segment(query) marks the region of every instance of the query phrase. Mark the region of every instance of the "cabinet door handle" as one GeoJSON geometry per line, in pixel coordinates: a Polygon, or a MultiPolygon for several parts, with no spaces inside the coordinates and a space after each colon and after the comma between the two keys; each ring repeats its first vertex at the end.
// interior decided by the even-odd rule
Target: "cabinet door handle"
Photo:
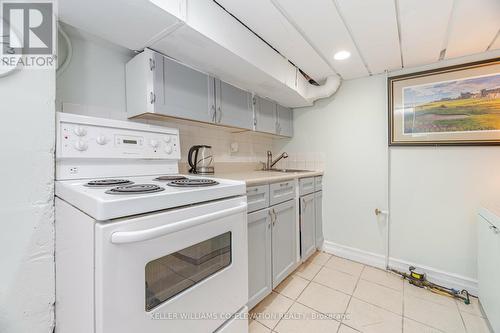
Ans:
{"type": "Polygon", "coordinates": [[[255,188],[251,189],[247,189],[247,193],[254,192],[258,192],[258,188],[255,188]]]}
{"type": "Polygon", "coordinates": [[[155,60],[153,58],[149,58],[150,71],[153,71],[155,67],[155,60]]]}
{"type": "Polygon", "coordinates": [[[212,122],[215,122],[216,120],[216,112],[215,107],[213,104],[211,107],[211,114],[212,122]]]}
{"type": "Polygon", "coordinates": [[[269,215],[271,220],[269,224],[270,227],[271,223],[274,227],[274,219],[272,211],[272,210],[271,208],[268,212],[269,215]]]}
{"type": "Polygon", "coordinates": [[[152,92],[150,92],[150,104],[154,104],[155,102],[156,97],[154,93],[152,92]]]}
{"type": "Polygon", "coordinates": [[[305,199],[304,198],[302,199],[303,207],[305,210],[307,205],[307,204],[305,199]]]}
{"type": "Polygon", "coordinates": [[[289,185],[288,181],[287,183],[282,183],[281,182],[280,187],[284,187],[289,185]]]}
{"type": "Polygon", "coordinates": [[[221,122],[222,116],[222,111],[220,105],[217,109],[218,117],[219,117],[218,122],[219,123],[221,122]]]}
{"type": "Polygon", "coordinates": [[[489,225],[490,231],[491,229],[493,233],[498,234],[500,233],[499,229],[495,226],[491,225],[490,227],[489,225]]]}

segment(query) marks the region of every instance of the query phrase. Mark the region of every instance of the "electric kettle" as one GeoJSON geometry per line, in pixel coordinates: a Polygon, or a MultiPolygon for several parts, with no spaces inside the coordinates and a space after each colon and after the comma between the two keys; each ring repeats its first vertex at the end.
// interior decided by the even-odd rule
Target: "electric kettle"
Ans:
{"type": "Polygon", "coordinates": [[[213,174],[214,172],[213,160],[212,147],[207,145],[195,145],[190,148],[188,154],[188,163],[191,168],[188,172],[196,174],[213,174]]]}

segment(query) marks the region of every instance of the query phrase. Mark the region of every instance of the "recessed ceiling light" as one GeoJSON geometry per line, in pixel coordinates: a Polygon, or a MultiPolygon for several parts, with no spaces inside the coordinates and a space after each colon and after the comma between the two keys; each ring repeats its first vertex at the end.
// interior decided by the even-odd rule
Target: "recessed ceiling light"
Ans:
{"type": "Polygon", "coordinates": [[[351,55],[351,53],[347,51],[343,50],[334,54],[334,59],[337,60],[343,60],[348,59],[351,55]]]}

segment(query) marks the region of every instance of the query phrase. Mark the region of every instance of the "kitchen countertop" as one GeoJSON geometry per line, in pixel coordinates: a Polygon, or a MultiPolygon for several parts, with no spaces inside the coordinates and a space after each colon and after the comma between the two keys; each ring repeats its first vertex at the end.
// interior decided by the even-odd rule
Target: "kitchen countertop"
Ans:
{"type": "Polygon", "coordinates": [[[235,180],[245,181],[247,186],[252,186],[272,183],[294,179],[318,176],[324,175],[322,171],[310,171],[287,173],[283,172],[271,171],[258,171],[242,170],[240,171],[228,171],[218,172],[216,171],[214,175],[210,175],[211,177],[235,180]]]}

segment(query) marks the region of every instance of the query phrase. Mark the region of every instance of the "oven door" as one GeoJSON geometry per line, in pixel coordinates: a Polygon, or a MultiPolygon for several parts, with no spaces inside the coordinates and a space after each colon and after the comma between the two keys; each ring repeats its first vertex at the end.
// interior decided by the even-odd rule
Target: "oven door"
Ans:
{"type": "Polygon", "coordinates": [[[96,333],[135,333],[140,332],[157,333],[171,332],[182,333],[213,332],[245,305],[248,299],[247,289],[247,249],[246,196],[198,205],[105,223],[96,223],[95,254],[95,277],[96,333]]]}

